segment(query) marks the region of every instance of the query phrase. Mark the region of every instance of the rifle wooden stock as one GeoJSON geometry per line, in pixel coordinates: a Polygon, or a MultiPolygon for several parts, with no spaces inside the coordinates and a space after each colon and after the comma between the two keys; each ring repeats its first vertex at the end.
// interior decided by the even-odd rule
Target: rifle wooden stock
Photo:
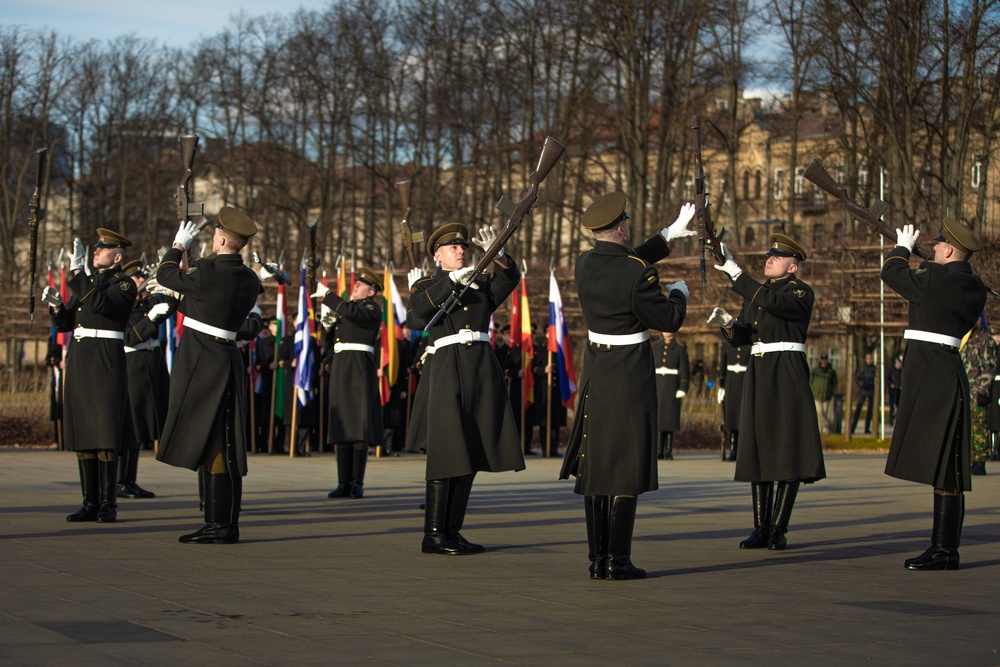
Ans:
{"type": "Polygon", "coordinates": [[[424,329],[426,331],[439,321],[441,317],[452,310],[478,275],[486,270],[520,225],[523,219],[534,206],[537,201],[539,187],[565,151],[565,147],[549,135],[545,140],[536,168],[529,176],[530,185],[514,207],[503,227],[475,267],[469,283],[456,288],[440,307],[424,329]]]}
{"type": "Polygon", "coordinates": [[[412,268],[416,268],[418,265],[416,259],[418,245],[423,243],[423,232],[412,233],[408,218],[411,210],[410,205],[412,181],[408,180],[400,180],[396,185],[400,195],[403,214],[403,218],[400,224],[403,247],[412,268]]]}
{"type": "Polygon", "coordinates": [[[35,187],[29,205],[30,213],[29,224],[29,319],[32,323],[35,304],[35,296],[34,292],[37,270],[37,248],[39,223],[45,218],[45,210],[42,198],[47,159],[47,148],[36,149],[36,174],[35,187]]]}
{"type": "MultiPolygon", "coordinates": [[[[869,209],[864,207],[849,197],[845,188],[836,182],[818,159],[813,159],[805,169],[803,176],[821,189],[842,202],[846,210],[852,217],[865,223],[873,230],[892,242],[896,242],[896,233],[881,218],[889,208],[887,204],[879,200],[869,209]]],[[[932,253],[924,247],[915,244],[912,252],[924,259],[931,259],[932,253]]]]}
{"type": "Polygon", "coordinates": [[[191,203],[191,181],[193,177],[192,167],[197,150],[199,139],[198,135],[186,135],[177,137],[184,171],[175,196],[175,200],[178,220],[185,221],[190,220],[195,217],[204,215],[204,204],[191,203]]]}
{"type": "Polygon", "coordinates": [[[695,194],[694,199],[695,211],[695,218],[698,232],[700,256],[700,271],[703,284],[707,282],[706,271],[706,250],[710,251],[713,256],[720,264],[726,261],[721,249],[722,240],[725,234],[725,230],[721,230],[717,235],[709,210],[710,203],[706,186],[706,180],[703,168],[700,120],[699,116],[693,116],[691,130],[693,143],[694,165],[694,180],[695,194]]]}

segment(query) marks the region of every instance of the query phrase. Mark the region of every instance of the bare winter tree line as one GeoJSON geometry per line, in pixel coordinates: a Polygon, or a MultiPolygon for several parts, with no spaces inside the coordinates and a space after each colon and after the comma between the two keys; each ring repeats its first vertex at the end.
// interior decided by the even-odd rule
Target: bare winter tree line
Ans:
{"type": "Polygon", "coordinates": [[[930,221],[962,208],[969,163],[981,165],[978,221],[984,216],[988,165],[996,128],[1000,21],[995,0],[870,2],[858,0],[401,0],[337,0],[323,10],[300,10],[289,15],[237,16],[218,32],[179,50],[127,35],[102,44],[8,25],[0,33],[0,289],[24,287],[26,271],[23,250],[36,147],[47,146],[53,158],[47,188],[69,197],[69,209],[58,226],[84,238],[103,225],[126,233],[148,254],[169,238],[176,225],[171,197],[180,177],[175,136],[195,132],[203,138],[195,172],[220,185],[217,202],[245,208],[264,227],[254,247],[272,259],[284,250],[293,269],[309,238],[309,224],[316,220],[316,252],[329,259],[344,251],[367,263],[402,262],[396,180],[413,179],[411,223],[416,231],[457,219],[477,226],[501,221],[493,206],[501,193],[516,198],[547,134],[567,145],[567,153],[544,184],[538,208],[518,236],[518,254],[535,263],[569,265],[585,243],[578,219],[592,198],[615,188],[625,191],[633,204],[633,235],[641,239],[672,220],[685,197],[691,170],[688,131],[692,115],[701,114],[706,143],[726,158],[713,175],[715,217],[738,232],[740,137],[755,117],[740,100],[744,89],[758,81],[787,92],[783,110],[794,120],[813,110],[817,90],[832,101],[842,121],[833,155],[801,155],[799,145],[812,139],[791,131],[787,191],[798,167],[814,156],[842,162],[851,192],[864,191],[861,173],[881,166],[898,223],[930,221]]]}

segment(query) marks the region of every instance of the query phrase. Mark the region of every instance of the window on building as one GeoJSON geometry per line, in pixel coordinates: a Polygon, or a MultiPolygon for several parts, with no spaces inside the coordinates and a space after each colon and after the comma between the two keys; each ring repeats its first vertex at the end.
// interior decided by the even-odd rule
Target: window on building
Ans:
{"type": "Polygon", "coordinates": [[[755,233],[753,227],[747,227],[744,233],[744,244],[747,246],[752,246],[755,241],[755,233]]]}
{"type": "Polygon", "coordinates": [[[869,172],[867,166],[863,165],[859,167],[858,180],[859,186],[867,186],[869,183],[869,172]]]}
{"type": "Polygon", "coordinates": [[[754,196],[754,200],[760,200],[762,195],[762,174],[760,170],[755,171],[754,196]]]}
{"type": "Polygon", "coordinates": [[[716,110],[719,111],[729,111],[729,100],[726,98],[716,98],[715,102],[716,110]]]}
{"type": "Polygon", "coordinates": [[[825,231],[824,227],[822,223],[814,223],[812,230],[812,239],[814,243],[821,243],[824,241],[825,231]]]}
{"type": "Polygon", "coordinates": [[[833,240],[840,240],[844,238],[844,225],[841,221],[834,224],[833,231],[833,240]]]}
{"type": "Polygon", "coordinates": [[[785,184],[784,180],[785,176],[785,172],[784,169],[776,169],[774,173],[774,200],[781,200],[784,198],[785,184]]]}
{"type": "Polygon", "coordinates": [[[743,191],[742,196],[744,200],[749,200],[750,184],[750,175],[749,171],[744,171],[743,178],[743,191]]]}
{"type": "Polygon", "coordinates": [[[804,191],[804,167],[795,167],[794,192],[795,196],[801,197],[804,191]]]}
{"type": "Polygon", "coordinates": [[[981,187],[980,186],[982,174],[984,168],[983,161],[983,156],[976,154],[973,158],[972,166],[971,170],[970,187],[975,188],[981,187]]]}

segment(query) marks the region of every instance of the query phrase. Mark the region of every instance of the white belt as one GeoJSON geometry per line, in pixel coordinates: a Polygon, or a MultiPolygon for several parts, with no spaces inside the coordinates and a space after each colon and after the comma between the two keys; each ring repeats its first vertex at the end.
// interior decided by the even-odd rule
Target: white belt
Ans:
{"type": "Polygon", "coordinates": [[[957,349],[961,346],[961,339],[954,337],[942,334],[919,330],[912,330],[908,329],[904,331],[903,339],[915,340],[946,345],[953,347],[957,349]]]}
{"type": "Polygon", "coordinates": [[[231,341],[235,341],[238,332],[225,330],[211,325],[206,324],[189,316],[184,318],[183,325],[186,328],[190,328],[203,333],[220,338],[225,338],[231,341]]]}
{"type": "Polygon", "coordinates": [[[355,343],[338,343],[340,342],[334,344],[334,353],[338,353],[346,351],[354,351],[365,352],[373,354],[374,352],[374,346],[355,343]]]}
{"type": "Polygon", "coordinates": [[[124,351],[127,353],[138,351],[142,351],[155,349],[159,347],[160,343],[159,339],[149,339],[138,344],[133,347],[129,346],[124,346],[124,351]]]}
{"type": "Polygon", "coordinates": [[[767,353],[774,352],[784,351],[805,352],[805,344],[792,342],[777,342],[769,343],[755,342],[751,348],[751,354],[755,356],[762,356],[767,353]]]}
{"type": "Polygon", "coordinates": [[[746,372],[747,366],[739,364],[726,365],[726,370],[737,373],[746,372]]]}
{"type": "Polygon", "coordinates": [[[649,330],[633,334],[617,335],[601,334],[588,330],[588,337],[589,341],[597,344],[613,346],[622,346],[638,344],[649,340],[649,330]]]}
{"type": "Polygon", "coordinates": [[[679,375],[679,370],[674,368],[663,367],[659,367],[654,370],[657,375],[679,375]]]}
{"type": "Polygon", "coordinates": [[[442,337],[436,340],[434,344],[435,351],[445,346],[464,343],[469,344],[473,342],[490,342],[490,338],[488,333],[480,332],[469,329],[462,329],[459,333],[442,337]]]}
{"type": "Polygon", "coordinates": [[[73,330],[73,337],[78,340],[82,338],[97,338],[123,340],[125,336],[123,332],[109,330],[85,328],[86,327],[79,327],[73,330]]]}

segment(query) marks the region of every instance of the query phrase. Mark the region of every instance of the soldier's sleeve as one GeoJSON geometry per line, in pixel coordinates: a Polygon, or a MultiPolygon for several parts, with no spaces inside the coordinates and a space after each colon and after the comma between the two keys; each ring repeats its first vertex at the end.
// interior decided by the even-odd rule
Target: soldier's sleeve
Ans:
{"type": "Polygon", "coordinates": [[[142,342],[159,337],[159,323],[152,322],[146,315],[146,311],[143,309],[132,317],[133,321],[125,332],[124,345],[132,347],[142,342]]]}
{"type": "Polygon", "coordinates": [[[413,314],[419,321],[426,323],[432,318],[442,304],[454,290],[454,285],[450,279],[444,278],[437,279],[428,277],[417,281],[411,289],[410,308],[413,314]]]}
{"type": "Polygon", "coordinates": [[[670,252],[669,247],[661,234],[658,233],[643,243],[633,249],[633,253],[638,257],[649,264],[653,264],[669,256],[670,252]]]}
{"type": "Polygon", "coordinates": [[[202,281],[207,269],[211,264],[212,259],[202,258],[194,261],[189,268],[181,270],[180,265],[182,251],[172,247],[166,253],[157,269],[156,279],[159,284],[183,294],[198,294],[202,288],[202,281]]]}
{"type": "Polygon", "coordinates": [[[510,295],[517,286],[520,280],[521,273],[516,263],[512,261],[512,266],[507,268],[502,267],[498,264],[494,263],[496,269],[492,278],[489,282],[491,299],[490,304],[491,311],[495,311],[510,295]]]}
{"type": "Polygon", "coordinates": [[[380,327],[382,316],[381,308],[371,300],[348,301],[331,292],[323,298],[323,304],[327,306],[339,317],[360,327],[367,329],[376,329],[380,327]]]}
{"type": "Polygon", "coordinates": [[[734,349],[748,345],[751,341],[752,337],[752,328],[747,322],[747,313],[749,306],[749,302],[744,300],[741,310],[734,322],[733,327],[727,330],[722,328],[723,336],[734,349]]]}
{"type": "Polygon", "coordinates": [[[81,303],[86,303],[91,312],[103,315],[112,315],[129,312],[134,308],[139,293],[133,280],[122,273],[119,277],[95,286],[91,284],[91,290],[81,297],[81,303]]]}
{"type": "Polygon", "coordinates": [[[75,295],[70,298],[58,312],[54,312],[50,307],[49,309],[50,317],[53,325],[58,332],[67,332],[75,328],[75,316],[78,305],[78,301],[75,295]]]}
{"type": "Polygon", "coordinates": [[[683,325],[686,314],[686,299],[680,296],[666,296],[660,286],[658,272],[654,266],[645,266],[638,273],[632,288],[632,311],[646,327],[660,331],[675,332],[683,325]]]}
{"type": "Polygon", "coordinates": [[[904,248],[898,246],[889,252],[881,268],[881,277],[884,283],[910,302],[921,303],[926,293],[932,273],[927,262],[922,262],[919,268],[911,269],[909,264],[910,252],[904,248]]]}
{"type": "Polygon", "coordinates": [[[773,289],[767,285],[761,284],[751,277],[744,271],[733,283],[732,289],[750,303],[761,308],[766,312],[782,319],[792,321],[808,321],[811,317],[814,300],[814,294],[811,288],[804,284],[793,281],[788,284],[786,289],[773,289]]]}
{"type": "Polygon", "coordinates": [[[237,333],[237,340],[246,341],[255,339],[263,328],[263,321],[260,315],[252,311],[244,321],[237,333]]]}

